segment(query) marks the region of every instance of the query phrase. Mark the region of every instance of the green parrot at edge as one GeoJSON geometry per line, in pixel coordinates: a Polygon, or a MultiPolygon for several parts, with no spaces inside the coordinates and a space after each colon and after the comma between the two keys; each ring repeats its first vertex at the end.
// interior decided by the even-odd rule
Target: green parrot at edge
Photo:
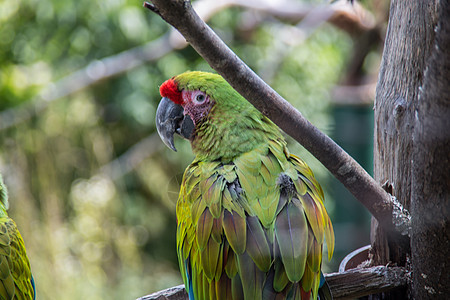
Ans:
{"type": "Polygon", "coordinates": [[[35,299],[35,289],[34,280],[31,273],[30,264],[26,252],[24,242],[18,229],[14,221],[8,216],[7,211],[9,206],[7,190],[0,173],[0,300],[16,299],[15,300],[35,299]]]}
{"type": "Polygon", "coordinates": [[[195,159],[185,170],[176,207],[177,227],[177,253],[182,277],[190,300],[217,299],[304,299],[331,298],[331,294],[321,272],[323,245],[326,240],[330,260],[334,249],[334,234],[331,222],[323,203],[324,193],[311,170],[304,161],[289,152],[285,140],[277,126],[240,95],[219,75],[203,72],[186,72],[164,82],[160,87],[161,101],[156,112],[156,125],[160,137],[169,148],[176,151],[173,138],[175,133],[190,141],[195,159]]]}

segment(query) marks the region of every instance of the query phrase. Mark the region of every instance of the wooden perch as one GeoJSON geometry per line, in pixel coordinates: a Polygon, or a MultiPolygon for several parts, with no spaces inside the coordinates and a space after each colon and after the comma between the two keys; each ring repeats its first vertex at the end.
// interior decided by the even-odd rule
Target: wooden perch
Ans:
{"type": "Polygon", "coordinates": [[[332,273],[324,275],[331,289],[334,299],[357,298],[373,294],[377,294],[397,288],[406,286],[410,277],[410,273],[404,267],[396,267],[376,266],[369,268],[359,268],[353,269],[340,273],[332,273]]]}
{"type": "Polygon", "coordinates": [[[153,0],[152,3],[145,3],[144,6],[156,13],[179,31],[192,46],[209,64],[213,68],[229,82],[231,86],[288,134],[294,138],[316,157],[372,214],[387,231],[400,243],[408,243],[407,233],[410,227],[410,218],[399,202],[385,192],[377,182],[349,155],[331,139],[306,120],[303,115],[277,93],[250,69],[200,18],[192,7],[190,1],[180,0],[153,0]]]}
{"type": "Polygon", "coordinates": [[[188,300],[188,296],[185,289],[183,284],[181,285],[180,285],[163,290],[154,293],[137,299],[138,300],[188,300]]]}
{"type": "MultiPolygon", "coordinates": [[[[400,287],[406,286],[411,274],[405,268],[399,267],[395,267],[377,266],[369,268],[359,268],[353,269],[340,273],[332,273],[324,275],[329,285],[334,298],[335,299],[355,298],[383,292],[400,287]]],[[[183,285],[179,285],[140,298],[137,300],[187,300],[188,297],[183,285]]]]}

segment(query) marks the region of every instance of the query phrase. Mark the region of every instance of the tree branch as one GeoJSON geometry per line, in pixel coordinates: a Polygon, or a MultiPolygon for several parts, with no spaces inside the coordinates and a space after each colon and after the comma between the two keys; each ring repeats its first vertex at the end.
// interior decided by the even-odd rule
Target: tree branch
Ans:
{"type": "Polygon", "coordinates": [[[185,289],[185,288],[184,284],[180,285],[163,290],[142,297],[137,299],[138,300],[188,300],[188,296],[185,289]]]}
{"type": "MultiPolygon", "coordinates": [[[[368,295],[381,293],[393,289],[406,286],[411,274],[404,268],[398,267],[375,266],[377,267],[352,269],[344,272],[325,274],[324,275],[330,287],[334,299],[343,299],[363,297],[368,295]]],[[[139,298],[138,300],[187,300],[188,297],[183,285],[180,285],[139,298]]]]}
{"type": "Polygon", "coordinates": [[[393,289],[406,286],[410,278],[411,274],[406,268],[400,267],[377,266],[369,268],[359,268],[353,269],[340,273],[332,273],[324,275],[328,284],[329,284],[334,299],[353,299],[369,295],[382,293],[393,289]]]}
{"type": "Polygon", "coordinates": [[[179,0],[153,0],[152,2],[162,18],[177,29],[200,55],[244,97],[288,134],[294,138],[315,156],[372,214],[389,233],[406,243],[408,238],[398,232],[405,232],[404,227],[410,228],[410,220],[403,212],[403,208],[394,203],[391,198],[359,164],[332,140],[320,131],[308,121],[288,102],[279,95],[259,77],[225,45],[223,41],[201,20],[192,7],[189,1],[179,0]],[[400,226],[401,230],[396,229],[400,226]]]}

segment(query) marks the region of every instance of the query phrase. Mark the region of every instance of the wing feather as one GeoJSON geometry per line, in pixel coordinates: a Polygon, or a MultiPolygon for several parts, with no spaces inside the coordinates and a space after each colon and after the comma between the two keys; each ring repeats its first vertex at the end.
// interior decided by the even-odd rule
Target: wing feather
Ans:
{"type": "Polygon", "coordinates": [[[223,235],[223,223],[222,225],[223,218],[223,214],[221,214],[221,216],[219,218],[215,218],[213,221],[213,226],[211,231],[211,235],[214,240],[219,243],[223,242],[222,241],[223,235]]]}
{"type": "Polygon", "coordinates": [[[316,239],[321,243],[323,242],[324,234],[324,217],[321,211],[312,197],[309,193],[307,193],[299,197],[309,223],[312,230],[316,239]]]}
{"type": "Polygon", "coordinates": [[[244,254],[238,255],[238,259],[239,273],[241,280],[245,299],[262,299],[262,292],[263,284],[265,277],[265,273],[258,268],[247,252],[242,253],[244,254]]]}
{"type": "Polygon", "coordinates": [[[284,265],[287,276],[291,282],[295,282],[299,281],[303,275],[305,267],[307,255],[307,250],[308,230],[306,219],[301,205],[295,205],[291,201],[281,210],[275,221],[275,234],[280,251],[281,259],[284,265]]]}
{"type": "Polygon", "coordinates": [[[238,268],[236,259],[236,255],[232,249],[226,244],[224,247],[224,257],[225,271],[228,277],[231,278],[235,277],[238,271],[238,268]]]}
{"type": "MultiPolygon", "coordinates": [[[[274,273],[275,271],[273,282],[273,287],[276,292],[280,292],[283,291],[290,282],[289,279],[286,274],[283,263],[282,263],[280,258],[279,257],[275,259],[274,266],[274,273]]],[[[278,248],[278,245],[275,246],[278,248]]]]}
{"type": "Polygon", "coordinates": [[[213,225],[213,217],[210,212],[208,208],[206,208],[203,212],[199,219],[197,223],[196,231],[196,235],[198,246],[200,251],[204,251],[204,250],[209,239],[210,238],[213,225]]]}
{"type": "Polygon", "coordinates": [[[265,233],[261,224],[257,217],[248,216],[246,219],[247,223],[247,244],[246,249],[249,255],[260,270],[264,272],[268,272],[270,267],[272,263],[272,257],[265,233]]]}
{"type": "Polygon", "coordinates": [[[335,241],[335,237],[333,227],[331,223],[331,221],[328,217],[327,222],[327,227],[325,231],[325,236],[327,245],[328,253],[328,260],[331,260],[332,257],[334,252],[335,241]]]}
{"type": "Polygon", "coordinates": [[[244,252],[246,244],[246,225],[245,218],[241,217],[238,213],[232,212],[225,210],[223,220],[223,227],[225,235],[230,245],[236,254],[241,254],[244,252]]]}

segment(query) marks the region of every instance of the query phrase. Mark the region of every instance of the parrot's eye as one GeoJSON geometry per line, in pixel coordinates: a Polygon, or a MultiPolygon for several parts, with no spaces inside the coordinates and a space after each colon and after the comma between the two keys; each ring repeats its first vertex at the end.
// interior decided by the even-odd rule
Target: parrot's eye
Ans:
{"type": "Polygon", "coordinates": [[[205,94],[201,93],[198,94],[194,97],[195,101],[197,104],[201,104],[205,102],[206,98],[207,98],[205,94]]]}

